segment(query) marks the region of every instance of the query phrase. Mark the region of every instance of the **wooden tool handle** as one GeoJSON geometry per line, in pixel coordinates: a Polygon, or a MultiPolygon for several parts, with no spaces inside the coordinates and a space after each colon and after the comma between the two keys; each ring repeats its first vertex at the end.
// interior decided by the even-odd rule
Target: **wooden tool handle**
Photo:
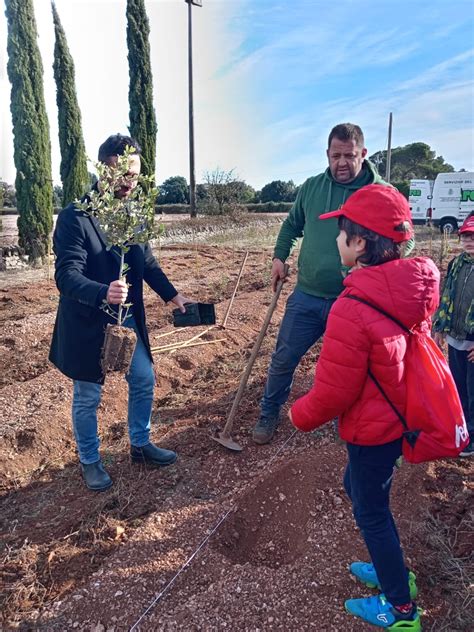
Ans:
{"type": "Polygon", "coordinates": [[[249,254],[248,250],[242,263],[234,289],[222,323],[222,328],[225,329],[226,325],[236,294],[244,268],[246,262],[249,254]]]}
{"type": "Polygon", "coordinates": [[[289,265],[285,263],[285,276],[278,281],[276,289],[271,302],[268,308],[265,319],[259,334],[255,342],[246,368],[241,378],[240,384],[227,420],[222,433],[224,435],[229,435],[232,427],[234,418],[245,388],[256,358],[274,311],[284,283],[289,271],[289,265]]]}

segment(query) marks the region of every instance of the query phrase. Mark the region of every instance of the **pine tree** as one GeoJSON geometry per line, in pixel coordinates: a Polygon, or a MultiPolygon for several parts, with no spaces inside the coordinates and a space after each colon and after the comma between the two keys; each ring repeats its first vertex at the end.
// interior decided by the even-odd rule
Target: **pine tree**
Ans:
{"type": "Polygon", "coordinates": [[[8,57],[7,71],[11,85],[11,107],[14,141],[14,158],[17,175],[15,184],[17,196],[19,243],[32,262],[36,263],[45,257],[48,251],[49,236],[52,229],[53,196],[51,166],[51,152],[49,128],[44,98],[42,61],[37,43],[37,31],[32,0],[6,0],[6,13],[8,25],[8,39],[7,43],[8,57]]]}
{"type": "Polygon", "coordinates": [[[83,195],[88,187],[89,180],[85,150],[81,124],[81,114],[76,96],[74,63],[68,47],[65,33],[63,28],[54,2],[52,2],[52,9],[55,35],[54,61],[53,66],[56,85],[56,96],[58,111],[59,140],[61,155],[60,174],[63,187],[62,202],[64,206],[83,195]]]}
{"type": "Polygon", "coordinates": [[[155,113],[153,106],[153,91],[150,55],[149,35],[150,31],[148,18],[146,13],[144,0],[127,0],[127,38],[130,84],[129,89],[130,125],[129,129],[131,136],[138,141],[142,149],[142,172],[146,175],[155,175],[155,163],[157,127],[155,113]]]}

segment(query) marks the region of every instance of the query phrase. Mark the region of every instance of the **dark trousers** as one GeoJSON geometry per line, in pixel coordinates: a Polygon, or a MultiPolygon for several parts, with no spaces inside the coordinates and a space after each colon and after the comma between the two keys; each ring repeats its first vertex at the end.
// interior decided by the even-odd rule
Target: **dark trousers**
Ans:
{"type": "Polygon", "coordinates": [[[389,505],[390,490],[396,460],[401,454],[401,439],[378,446],[361,446],[348,443],[347,447],[349,460],[344,477],[344,487],[352,502],[354,517],[363,537],[376,571],[381,588],[387,599],[393,605],[404,605],[411,601],[408,583],[408,572],[405,565],[396,526],[389,505]]]}
{"type": "Polygon", "coordinates": [[[316,297],[295,289],[288,299],[284,316],[281,323],[275,350],[272,356],[263,397],[260,403],[262,417],[271,418],[278,418],[281,408],[285,403],[289,396],[295,371],[304,354],[315,344],[324,333],[329,312],[335,299],[328,299],[316,297]]]}
{"type": "Polygon", "coordinates": [[[474,440],[474,363],[468,361],[468,351],[460,351],[456,349],[448,344],[449,364],[458,391],[471,441],[474,440]]]}

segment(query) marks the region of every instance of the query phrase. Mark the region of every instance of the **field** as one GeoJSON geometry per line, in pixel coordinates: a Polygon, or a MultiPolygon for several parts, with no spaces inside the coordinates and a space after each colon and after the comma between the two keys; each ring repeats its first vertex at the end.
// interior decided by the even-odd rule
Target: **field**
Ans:
{"type": "MultiPolygon", "coordinates": [[[[179,222],[155,250],[165,271],[183,293],[197,300],[215,302],[219,323],[226,311],[246,249],[250,254],[226,330],[216,327],[203,334],[201,341],[226,340],[155,355],[157,386],[152,440],[180,454],[173,467],[155,471],[131,464],[128,455],[125,382],[115,376],[107,380],[99,415],[103,458],[115,485],[102,495],[89,492],[82,484],[70,425],[71,383],[46,360],[59,295],[47,269],[0,273],[0,464],[2,553],[2,629],[115,632],[133,629],[145,631],[361,631],[370,629],[343,612],[343,600],[371,592],[351,579],[346,566],[366,554],[341,485],[346,453],[331,424],[310,435],[296,434],[285,418],[273,444],[256,447],[250,437],[285,301],[294,283],[296,261],[268,331],[240,407],[234,435],[244,448],[243,453],[229,453],[210,438],[224,424],[241,376],[271,300],[269,285],[271,247],[281,220],[275,217],[227,227],[224,222],[213,228],[202,221],[200,234],[193,233],[188,220],[179,222]]],[[[394,477],[393,506],[409,565],[417,574],[425,630],[457,632],[474,629],[472,598],[472,462],[460,459],[419,466],[403,465],[394,477]]],[[[151,342],[156,346],[190,338],[204,329],[172,330],[171,311],[149,290],[145,296],[151,342]]],[[[311,385],[318,345],[304,359],[296,374],[291,400],[305,392],[311,385]]],[[[441,238],[424,228],[418,233],[417,251],[440,263],[441,238]]],[[[443,269],[457,247],[453,237],[448,255],[441,258],[443,269]]]]}

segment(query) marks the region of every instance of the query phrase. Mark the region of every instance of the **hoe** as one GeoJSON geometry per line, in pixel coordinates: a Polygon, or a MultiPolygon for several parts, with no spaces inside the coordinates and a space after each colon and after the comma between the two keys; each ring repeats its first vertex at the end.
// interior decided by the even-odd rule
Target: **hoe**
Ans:
{"type": "Polygon", "coordinates": [[[279,280],[271,302],[268,308],[266,316],[262,327],[253,347],[247,366],[241,378],[238,390],[236,395],[226,423],[222,431],[211,438],[227,448],[234,451],[242,451],[242,446],[232,439],[231,434],[236,413],[253,366],[267,329],[270,322],[283,286],[284,280],[288,274],[289,266],[285,263],[285,277],[279,280]]]}

